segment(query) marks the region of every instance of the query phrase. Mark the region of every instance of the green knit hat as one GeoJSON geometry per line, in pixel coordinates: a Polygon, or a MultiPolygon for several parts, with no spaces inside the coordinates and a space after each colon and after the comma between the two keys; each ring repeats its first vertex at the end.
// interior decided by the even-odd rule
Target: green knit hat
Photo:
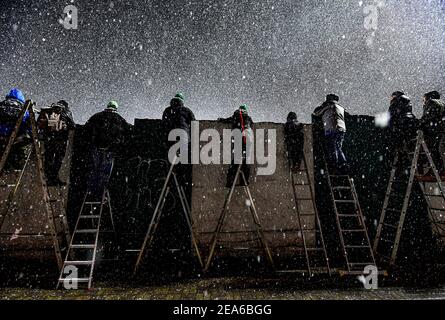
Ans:
{"type": "Polygon", "coordinates": [[[117,102],[113,100],[114,101],[110,101],[107,106],[107,109],[112,109],[110,110],[118,111],[116,110],[120,107],[119,106],[117,102]]]}
{"type": "Polygon", "coordinates": [[[242,104],[244,105],[241,105],[239,109],[245,112],[248,112],[248,106],[246,104],[242,104]]]}
{"type": "Polygon", "coordinates": [[[185,102],[185,98],[183,94],[181,93],[177,93],[174,98],[175,99],[182,100],[180,101],[185,102]]]}

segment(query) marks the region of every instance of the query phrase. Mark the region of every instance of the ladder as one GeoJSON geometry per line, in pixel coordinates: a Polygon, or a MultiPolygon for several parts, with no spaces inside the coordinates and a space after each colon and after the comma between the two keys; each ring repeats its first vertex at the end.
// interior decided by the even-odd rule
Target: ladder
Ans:
{"type": "Polygon", "coordinates": [[[66,289],[73,288],[71,284],[75,284],[74,289],[78,289],[78,284],[86,284],[88,289],[92,289],[93,276],[94,270],[97,260],[99,238],[101,231],[105,208],[107,210],[111,223],[113,233],[115,233],[114,221],[111,206],[111,201],[109,192],[106,188],[103,193],[101,202],[91,201],[89,198],[91,194],[88,190],[83,201],[73,234],[65,260],[61,269],[60,275],[58,280],[57,290],[62,283],[66,289]],[[70,273],[75,270],[75,274],[70,273]]]}
{"type": "MultiPolygon", "coordinates": [[[[25,103],[20,113],[14,129],[10,137],[6,148],[0,161],[0,175],[3,175],[5,166],[13,146],[16,141],[25,113],[29,112],[30,118],[32,146],[26,157],[25,163],[14,183],[6,186],[13,189],[9,191],[6,203],[6,207],[0,214],[0,231],[6,218],[9,214],[17,192],[21,184],[24,175],[28,167],[32,155],[36,155],[37,165],[37,177],[39,181],[39,185],[44,206],[49,229],[49,233],[48,237],[52,239],[53,246],[57,263],[60,269],[63,263],[61,244],[59,240],[59,234],[62,233],[68,244],[70,239],[69,230],[67,225],[65,211],[58,215],[51,204],[58,201],[51,197],[49,192],[43,167],[43,159],[37,131],[36,119],[34,109],[35,103],[29,99],[25,103]],[[57,220],[62,219],[62,229],[60,232],[57,227],[57,220]]],[[[32,237],[37,237],[41,238],[43,234],[31,234],[23,235],[21,236],[32,237]]]]}
{"type": "Polygon", "coordinates": [[[424,197],[428,206],[428,210],[430,217],[437,230],[441,229],[440,225],[444,225],[445,223],[436,219],[436,212],[445,212],[445,207],[439,208],[433,206],[433,198],[443,199],[445,202],[445,191],[440,177],[429,150],[425,142],[423,132],[418,130],[414,151],[408,150],[398,150],[393,161],[390,177],[381,214],[376,236],[374,242],[373,250],[382,260],[391,266],[395,266],[406,214],[409,208],[413,185],[415,181],[419,182],[424,197]],[[426,157],[427,163],[427,170],[432,170],[433,174],[432,181],[436,187],[434,191],[430,191],[426,186],[418,173],[418,167],[420,156],[426,157]],[[404,168],[403,159],[404,154],[407,158],[410,166],[404,168]]]}
{"type": "Polygon", "coordinates": [[[338,230],[342,252],[346,263],[346,270],[340,271],[341,274],[354,275],[362,275],[365,267],[370,266],[377,266],[366,226],[365,221],[358,197],[353,179],[348,175],[331,175],[327,171],[328,179],[328,183],[335,214],[336,222],[338,230]]]}
{"type": "Polygon", "coordinates": [[[203,263],[197,240],[191,218],[191,209],[184,189],[180,184],[174,170],[178,159],[176,157],[170,168],[165,181],[159,198],[152,217],[145,237],[141,248],[139,251],[138,257],[135,265],[133,274],[136,274],[146,254],[146,252],[152,245],[165,205],[167,198],[171,191],[171,183],[173,178],[174,187],[178,193],[180,200],[184,217],[190,232],[192,244],[194,248],[197,259],[200,266],[203,267],[203,263]]]}
{"type": "Polygon", "coordinates": [[[268,244],[266,239],[264,233],[257,211],[244,174],[241,170],[242,166],[243,165],[239,165],[231,188],[227,194],[225,200],[222,211],[219,218],[211,243],[210,252],[204,269],[204,273],[208,271],[212,263],[214,257],[220,234],[221,234],[225,221],[227,217],[227,212],[237,183],[240,177],[242,178],[244,191],[250,202],[249,209],[253,219],[255,226],[257,235],[257,239],[261,244],[265,253],[267,259],[272,267],[274,268],[274,263],[271,251],[268,244]]]}
{"type": "Polygon", "coordinates": [[[315,200],[315,194],[312,181],[310,177],[308,163],[306,154],[303,155],[303,163],[304,167],[297,170],[291,170],[291,178],[297,214],[297,219],[303,247],[303,251],[305,256],[305,268],[300,270],[290,270],[278,271],[282,273],[305,273],[312,277],[314,273],[324,272],[331,275],[329,260],[327,253],[320,220],[315,200]],[[304,218],[315,218],[315,228],[307,228],[305,222],[304,218]],[[315,241],[316,243],[314,247],[309,247],[307,243],[307,238],[310,234],[315,235],[315,241]],[[300,205],[304,203],[308,204],[309,208],[308,212],[304,213],[300,205]],[[321,264],[323,266],[315,266],[321,264]]]}

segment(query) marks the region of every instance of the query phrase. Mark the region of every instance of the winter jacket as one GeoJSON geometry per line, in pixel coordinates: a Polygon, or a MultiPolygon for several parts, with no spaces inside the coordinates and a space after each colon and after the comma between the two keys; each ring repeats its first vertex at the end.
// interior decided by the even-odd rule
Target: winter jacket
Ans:
{"type": "Polygon", "coordinates": [[[166,108],[163,114],[162,118],[164,123],[167,130],[182,129],[190,133],[191,126],[191,122],[195,121],[195,117],[193,113],[189,108],[185,107],[182,101],[178,99],[172,99],[170,106],[166,108]]]}
{"type": "Polygon", "coordinates": [[[445,105],[442,101],[435,99],[429,99],[425,104],[423,108],[423,115],[421,119],[421,126],[423,131],[427,133],[432,132],[430,133],[437,132],[444,132],[444,119],[445,105]]]}
{"type": "Polygon", "coordinates": [[[233,124],[232,125],[232,130],[236,129],[243,130],[253,129],[254,125],[254,123],[252,119],[248,114],[248,113],[244,111],[236,110],[232,116],[228,118],[224,119],[219,119],[220,122],[233,124]]]}
{"type": "Polygon", "coordinates": [[[333,132],[346,132],[345,115],[345,109],[341,105],[334,101],[325,101],[320,107],[316,108],[314,112],[314,116],[321,117],[323,123],[325,134],[333,132]]]}
{"type": "MultiPolygon", "coordinates": [[[[24,106],[22,102],[14,98],[8,98],[0,103],[0,136],[7,137],[11,135],[14,130],[17,121],[24,106]]],[[[19,135],[31,134],[30,119],[30,115],[27,110],[23,118],[21,126],[19,131],[19,135]]]]}
{"type": "Polygon", "coordinates": [[[406,96],[402,96],[393,100],[390,107],[390,113],[391,117],[390,121],[389,128],[394,135],[395,142],[396,144],[398,140],[407,138],[408,139],[414,138],[416,134],[418,126],[417,120],[412,111],[413,109],[410,98],[406,96]]]}
{"type": "Polygon", "coordinates": [[[296,120],[294,120],[288,119],[284,129],[285,131],[285,139],[287,146],[292,146],[296,144],[300,144],[305,141],[304,140],[304,125],[296,120]]]}
{"type": "Polygon", "coordinates": [[[94,147],[110,151],[115,151],[124,141],[126,133],[131,129],[131,125],[127,123],[125,119],[116,112],[108,109],[107,109],[92,116],[85,125],[85,130],[86,136],[94,147]]]}
{"type": "Polygon", "coordinates": [[[49,139],[54,140],[67,141],[68,139],[69,131],[75,129],[75,125],[72,114],[69,108],[68,108],[55,104],[48,108],[42,108],[39,116],[37,121],[39,128],[44,140],[48,140],[49,139]]]}

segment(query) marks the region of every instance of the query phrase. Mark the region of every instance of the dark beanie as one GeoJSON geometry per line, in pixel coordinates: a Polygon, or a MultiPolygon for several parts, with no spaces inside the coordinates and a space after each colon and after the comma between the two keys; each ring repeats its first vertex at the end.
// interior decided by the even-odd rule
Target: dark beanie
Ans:
{"type": "Polygon", "coordinates": [[[334,94],[329,94],[328,96],[327,94],[326,100],[329,101],[337,101],[338,103],[339,99],[339,96],[338,96],[334,94]]]}
{"type": "Polygon", "coordinates": [[[434,91],[427,93],[424,95],[426,99],[440,99],[441,97],[440,93],[437,91],[434,91]]]}
{"type": "Polygon", "coordinates": [[[64,100],[59,100],[57,104],[67,109],[68,107],[68,102],[64,100]]]}
{"type": "Polygon", "coordinates": [[[398,98],[405,95],[405,93],[401,91],[397,91],[393,92],[391,96],[397,97],[398,98]]]}

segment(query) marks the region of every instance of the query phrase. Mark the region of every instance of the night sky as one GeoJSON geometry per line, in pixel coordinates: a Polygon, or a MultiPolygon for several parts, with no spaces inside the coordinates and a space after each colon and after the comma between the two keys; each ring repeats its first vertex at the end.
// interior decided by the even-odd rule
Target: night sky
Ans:
{"type": "Polygon", "coordinates": [[[54,0],[0,1],[0,91],[3,96],[12,86],[18,86],[41,107],[62,99],[70,101],[76,120],[81,123],[100,110],[112,99],[119,100],[121,113],[131,122],[136,118],[159,118],[173,95],[179,90],[186,95],[186,103],[199,119],[213,119],[230,115],[239,104],[248,103],[254,121],[284,121],[289,111],[296,111],[302,120],[309,122],[312,110],[322,102],[327,93],[334,92],[340,95],[342,104],[352,113],[374,115],[387,110],[389,93],[401,89],[413,97],[417,116],[421,114],[421,95],[427,91],[438,90],[445,94],[445,12],[441,7],[440,0],[362,0],[256,0],[210,0],[194,1],[186,0],[64,1],[54,0]],[[79,30],[66,30],[59,21],[67,4],[74,4],[79,10],[79,30]],[[364,26],[364,6],[382,4],[379,8],[378,28],[374,34],[364,26]]]}

